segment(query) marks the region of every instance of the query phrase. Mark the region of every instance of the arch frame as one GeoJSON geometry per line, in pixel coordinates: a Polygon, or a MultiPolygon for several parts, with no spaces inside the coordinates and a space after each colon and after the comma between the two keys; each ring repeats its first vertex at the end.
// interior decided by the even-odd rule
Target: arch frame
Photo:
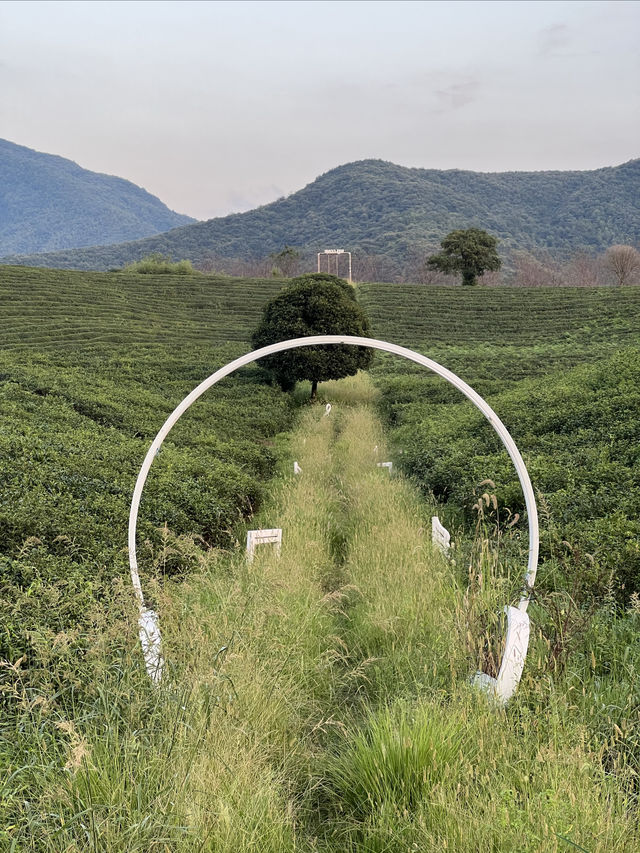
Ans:
{"type": "Polygon", "coordinates": [[[481,396],[458,376],[433,360],[408,348],[377,339],[346,335],[323,335],[302,337],[279,342],[245,354],[228,363],[216,371],[192,390],[172,412],[161,427],[149,448],[137,477],[130,509],[128,531],[128,549],[131,578],[140,612],[140,636],[148,671],[154,681],[159,681],[162,668],[162,658],[160,652],[160,633],[157,615],[146,607],[138,570],[136,543],[137,520],[143,489],[153,461],[173,426],[195,401],[219,381],[243,367],[266,356],[292,349],[322,345],[349,345],[365,347],[399,356],[422,366],[444,379],[468,398],[484,416],[498,435],[513,463],[524,495],[528,521],[529,549],[523,589],[517,608],[506,606],[509,621],[501,671],[496,679],[479,672],[476,681],[504,701],[512,695],[519,680],[527,650],[529,630],[527,610],[536,575],[539,549],[539,533],[537,509],[533,488],[521,454],[506,427],[495,412],[481,396]],[[508,660],[515,661],[515,673],[502,673],[508,660]],[[526,625],[526,630],[510,630],[516,623],[521,627],[526,625]],[[505,683],[505,689],[500,688],[502,675],[505,683]],[[509,647],[509,637],[515,638],[509,647]]]}

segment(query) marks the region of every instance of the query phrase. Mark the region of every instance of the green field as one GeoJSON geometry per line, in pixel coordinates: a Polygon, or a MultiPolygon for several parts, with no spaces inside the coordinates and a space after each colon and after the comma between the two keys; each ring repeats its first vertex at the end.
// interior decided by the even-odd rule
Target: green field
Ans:
{"type": "MultiPolygon", "coordinates": [[[[544,521],[540,583],[554,585],[559,572],[577,595],[603,595],[610,586],[624,605],[640,585],[640,289],[477,289],[363,285],[360,298],[371,316],[374,335],[418,349],[457,373],[489,401],[508,428],[524,456],[540,498],[544,521]]],[[[515,470],[494,433],[475,408],[444,382],[399,359],[381,358],[373,372],[383,392],[383,409],[404,468],[428,492],[447,505],[452,522],[472,524],[477,485],[486,478],[494,481],[500,510],[523,513],[523,501],[515,470]]]]}
{"type": "MultiPolygon", "coordinates": [[[[282,285],[273,281],[231,281],[206,277],[119,275],[30,270],[0,267],[0,548],[3,582],[1,656],[13,660],[70,625],[126,571],[126,523],[135,478],[149,443],[172,409],[199,382],[230,359],[250,349],[248,341],[264,301],[282,285]]],[[[237,524],[260,504],[263,484],[274,472],[278,454],[272,437],[291,426],[295,407],[289,397],[261,383],[257,369],[246,369],[199,402],[174,430],[154,468],[142,512],[142,536],[155,548],[166,523],[175,534],[196,533],[211,545],[231,545],[237,524]]]]}
{"type": "Polygon", "coordinates": [[[357,287],[375,336],[420,351],[456,372],[489,400],[520,446],[540,498],[542,559],[531,613],[532,643],[520,691],[506,710],[493,707],[468,688],[469,675],[499,655],[502,632],[496,615],[517,593],[526,553],[526,527],[516,476],[491,429],[455,391],[407,362],[378,353],[370,374],[376,389],[360,378],[320,389],[333,404],[332,418],[265,383],[259,367],[246,368],[205,395],[175,427],[153,467],[143,496],[139,532],[143,584],[162,616],[169,677],[158,692],[149,685],[140,657],[125,551],[128,508],[137,472],[151,439],[179,400],[218,366],[246,351],[263,304],[283,286],[281,281],[64,272],[0,266],[0,849],[39,851],[290,851],[404,853],[408,851],[637,851],[640,760],[640,610],[635,592],[640,587],[640,290],[446,288],[369,284],[357,287]],[[248,569],[241,554],[246,523],[287,530],[281,561],[265,556],[248,569]],[[426,537],[434,496],[455,537],[455,561],[449,565],[432,553],[426,537]],[[375,446],[409,476],[391,478],[375,467],[375,446]],[[303,476],[291,477],[293,458],[301,462],[303,476]]]}
{"type": "Polygon", "coordinates": [[[282,287],[282,280],[231,279],[209,276],[116,274],[8,267],[0,267],[0,341],[3,350],[75,353],[80,349],[85,357],[95,352],[99,357],[119,346],[131,356],[160,347],[166,349],[190,347],[207,349],[230,343],[246,343],[261,314],[262,305],[282,287]]]}
{"type": "Polygon", "coordinates": [[[622,348],[637,347],[640,340],[640,288],[490,288],[428,287],[417,285],[361,284],[358,288],[360,300],[368,312],[375,334],[429,355],[473,383],[481,383],[484,388],[513,387],[514,381],[598,360],[622,348]]]}

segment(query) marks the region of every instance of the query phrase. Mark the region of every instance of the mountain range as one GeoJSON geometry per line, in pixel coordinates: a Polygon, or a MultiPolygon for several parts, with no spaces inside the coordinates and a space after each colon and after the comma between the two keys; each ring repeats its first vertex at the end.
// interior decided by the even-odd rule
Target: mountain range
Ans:
{"type": "Polygon", "coordinates": [[[640,158],[623,164],[589,171],[561,171],[482,173],[467,171],[410,168],[379,160],[363,160],[334,168],[292,195],[250,211],[186,225],[136,241],[43,254],[3,257],[1,262],[68,268],[104,270],[118,267],[156,252],[177,260],[187,258],[197,266],[225,258],[260,259],[291,245],[308,257],[326,248],[344,248],[358,255],[377,255],[399,265],[410,255],[432,252],[449,230],[480,226],[499,238],[499,248],[505,254],[518,249],[544,249],[560,257],[581,250],[600,252],[615,243],[638,244],[640,237],[640,158]]]}
{"type": "Polygon", "coordinates": [[[156,197],[127,180],[83,169],[73,161],[57,156],[39,152],[0,138],[0,255],[32,253],[136,240],[196,221],[190,217],[173,212],[156,197]]]}

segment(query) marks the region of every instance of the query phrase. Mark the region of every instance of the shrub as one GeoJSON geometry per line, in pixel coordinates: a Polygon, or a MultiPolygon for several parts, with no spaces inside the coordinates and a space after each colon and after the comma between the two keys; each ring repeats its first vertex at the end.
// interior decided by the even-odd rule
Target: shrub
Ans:
{"type": "Polygon", "coordinates": [[[123,271],[144,274],[198,275],[200,273],[194,269],[190,260],[184,259],[174,263],[169,256],[164,256],[158,252],[152,254],[125,266],[123,271]]]}
{"type": "MultiPolygon", "coordinates": [[[[265,306],[262,320],[252,337],[253,345],[258,348],[289,339],[309,336],[344,334],[363,337],[369,334],[368,318],[356,300],[354,290],[346,281],[327,274],[310,274],[293,280],[291,284],[265,306]]],[[[311,398],[315,397],[318,382],[342,378],[353,375],[369,366],[373,353],[368,348],[345,345],[331,345],[300,348],[275,354],[262,360],[265,366],[274,376],[283,389],[290,390],[299,380],[309,380],[312,384],[311,398]]]]}

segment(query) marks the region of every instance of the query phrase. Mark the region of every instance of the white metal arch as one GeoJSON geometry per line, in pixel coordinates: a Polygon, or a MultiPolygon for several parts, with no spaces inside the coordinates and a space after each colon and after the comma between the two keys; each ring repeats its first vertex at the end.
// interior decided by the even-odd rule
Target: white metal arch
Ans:
{"type": "Polygon", "coordinates": [[[206,391],[222,379],[244,366],[266,356],[291,349],[321,345],[334,345],[343,344],[367,347],[400,356],[423,366],[443,378],[460,391],[480,410],[499,436],[515,467],[523,491],[528,518],[529,548],[527,568],[524,578],[524,589],[517,608],[509,606],[505,608],[508,618],[507,634],[500,672],[496,680],[480,672],[475,680],[505,702],[513,694],[520,678],[528,645],[529,624],[526,612],[536,576],[539,546],[538,516],[534,493],[526,467],[517,446],[499,417],[480,395],[456,375],[434,361],[407,348],[376,339],[344,335],[327,335],[298,338],[276,343],[248,353],[228,363],[199,384],[174,410],[162,426],[148,450],[137,478],[130,509],[128,533],[128,547],[131,576],[140,611],[140,637],[149,673],[154,681],[159,681],[162,669],[162,659],[160,653],[160,634],[157,615],[146,606],[138,572],[136,545],[137,520],[142,493],[151,465],[166,436],[185,411],[206,391]]]}

